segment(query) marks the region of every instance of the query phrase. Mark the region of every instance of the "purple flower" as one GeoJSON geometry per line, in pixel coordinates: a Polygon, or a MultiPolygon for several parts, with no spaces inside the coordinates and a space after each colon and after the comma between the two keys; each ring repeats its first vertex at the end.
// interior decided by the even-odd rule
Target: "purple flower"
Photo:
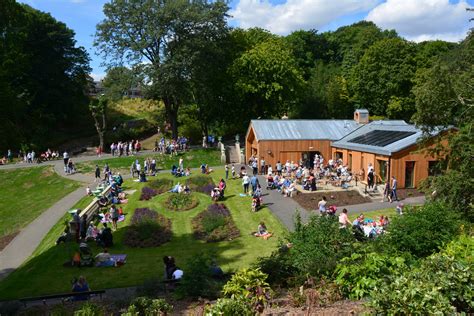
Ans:
{"type": "Polygon", "coordinates": [[[131,219],[131,225],[138,225],[142,223],[149,222],[156,222],[158,218],[158,213],[148,208],[137,208],[134,213],[131,219]]]}
{"type": "Polygon", "coordinates": [[[143,187],[142,190],[140,198],[140,200],[149,200],[155,196],[157,195],[157,191],[149,187],[143,187]]]}

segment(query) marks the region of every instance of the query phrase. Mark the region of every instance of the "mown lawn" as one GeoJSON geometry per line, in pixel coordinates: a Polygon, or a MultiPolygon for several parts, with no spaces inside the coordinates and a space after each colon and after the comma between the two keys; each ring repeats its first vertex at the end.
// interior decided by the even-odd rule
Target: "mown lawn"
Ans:
{"type": "Polygon", "coordinates": [[[16,170],[0,171],[0,230],[0,238],[13,233],[23,228],[60,199],[69,193],[80,187],[80,184],[74,181],[66,179],[56,174],[51,166],[40,167],[22,168],[16,170]]]}
{"type": "Polygon", "coordinates": [[[131,165],[137,158],[143,166],[144,159],[148,157],[157,159],[157,168],[166,170],[170,170],[173,165],[178,165],[179,159],[182,157],[184,161],[184,168],[199,168],[203,163],[212,166],[216,166],[221,165],[220,156],[220,151],[213,149],[194,149],[185,153],[180,153],[176,156],[167,155],[163,155],[155,153],[146,155],[142,153],[136,156],[126,156],[118,158],[112,158],[80,163],[76,164],[77,171],[83,173],[93,173],[95,170],[95,165],[98,164],[102,172],[104,164],[107,163],[113,171],[120,171],[124,173],[129,173],[131,165]]]}
{"type": "MultiPolygon", "coordinates": [[[[112,288],[139,285],[149,278],[163,276],[162,256],[173,255],[180,267],[185,267],[188,259],[202,252],[213,252],[217,261],[227,273],[248,266],[261,256],[269,255],[277,247],[279,239],[285,237],[286,229],[272,214],[267,207],[256,213],[251,212],[251,198],[239,196],[242,191],[241,180],[229,180],[224,202],[231,212],[234,221],[241,232],[241,236],[231,241],[224,241],[216,243],[206,243],[196,240],[192,235],[191,219],[212,203],[209,196],[194,192],[199,199],[199,205],[193,210],[177,212],[165,210],[163,203],[169,193],[162,194],[149,201],[139,201],[140,191],[144,184],[126,180],[125,190],[138,190],[129,197],[129,203],[125,204],[124,211],[127,215],[125,221],[119,224],[119,228],[114,234],[115,247],[109,249],[111,253],[128,255],[127,262],[124,266],[117,268],[66,268],[61,265],[68,260],[77,248],[77,244],[71,243],[55,246],[54,242],[63,229],[62,219],[44,239],[30,260],[0,283],[0,299],[12,298],[70,291],[70,281],[74,276],[85,275],[92,289],[112,288]],[[171,241],[159,247],[138,249],[122,246],[123,234],[134,210],[139,207],[149,207],[171,219],[172,223],[173,236],[171,241]],[[258,223],[263,220],[275,235],[267,241],[250,235],[257,229],[258,223]]],[[[223,175],[224,171],[220,168],[212,175],[216,183],[223,175]]],[[[82,200],[77,207],[83,207],[89,200],[82,200]]],[[[100,251],[93,245],[94,254],[100,251]]],[[[158,177],[171,177],[167,174],[162,174],[158,177]]],[[[173,178],[175,182],[185,180],[173,178]]]]}

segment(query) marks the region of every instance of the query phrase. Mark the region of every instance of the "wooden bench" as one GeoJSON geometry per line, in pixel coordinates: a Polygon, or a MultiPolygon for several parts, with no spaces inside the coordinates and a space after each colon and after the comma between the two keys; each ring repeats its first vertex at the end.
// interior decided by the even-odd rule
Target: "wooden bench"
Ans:
{"type": "MultiPolygon", "coordinates": [[[[82,210],[79,214],[79,218],[82,219],[84,215],[85,217],[86,215],[86,220],[87,226],[91,220],[95,217],[100,209],[99,203],[99,198],[95,197],[91,203],[82,210]]],[[[72,235],[75,235],[77,226],[80,223],[77,223],[72,220],[69,223],[70,227],[70,231],[72,235]]],[[[109,185],[102,191],[101,195],[105,196],[109,194],[113,188],[111,187],[113,186],[109,185]]]]}
{"type": "Polygon", "coordinates": [[[39,301],[43,301],[43,305],[47,305],[46,302],[47,300],[58,299],[73,298],[79,296],[87,296],[89,300],[89,298],[93,295],[98,295],[102,300],[102,294],[104,294],[106,290],[95,290],[97,291],[78,292],[62,293],[42,296],[32,297],[21,298],[19,301],[23,303],[25,307],[27,302],[39,301]]]}

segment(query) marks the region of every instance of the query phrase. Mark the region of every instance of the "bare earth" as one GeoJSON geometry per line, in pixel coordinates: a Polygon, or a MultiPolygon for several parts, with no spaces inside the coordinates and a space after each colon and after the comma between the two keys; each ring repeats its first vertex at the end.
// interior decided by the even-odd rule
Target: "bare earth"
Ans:
{"type": "Polygon", "coordinates": [[[353,190],[347,191],[320,192],[298,194],[293,197],[296,202],[303,208],[309,211],[312,210],[318,209],[318,203],[324,195],[328,201],[327,206],[334,205],[338,207],[349,205],[359,204],[371,202],[370,198],[361,196],[358,192],[353,190]]]}

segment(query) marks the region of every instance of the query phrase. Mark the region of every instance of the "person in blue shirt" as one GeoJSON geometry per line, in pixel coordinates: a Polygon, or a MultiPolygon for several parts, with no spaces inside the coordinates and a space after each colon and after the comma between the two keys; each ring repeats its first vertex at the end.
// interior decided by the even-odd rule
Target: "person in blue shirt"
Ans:
{"type": "MultiPolygon", "coordinates": [[[[77,280],[73,283],[72,292],[77,293],[87,292],[91,291],[88,284],[86,280],[83,276],[80,276],[78,280],[77,280]]],[[[74,300],[77,301],[79,301],[88,300],[89,296],[87,294],[85,295],[78,295],[74,296],[74,300]]]]}

